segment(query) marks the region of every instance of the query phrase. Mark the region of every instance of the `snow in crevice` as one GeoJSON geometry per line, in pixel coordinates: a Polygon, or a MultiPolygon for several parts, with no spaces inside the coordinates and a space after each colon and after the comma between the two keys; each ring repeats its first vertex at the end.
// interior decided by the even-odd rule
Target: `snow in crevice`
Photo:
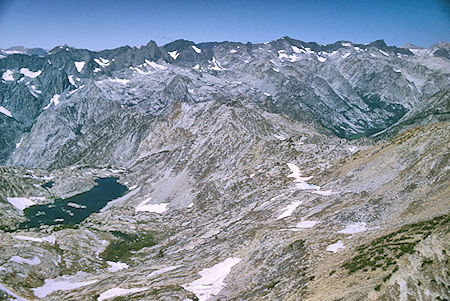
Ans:
{"type": "Polygon", "coordinates": [[[153,68],[154,69],[166,70],[168,68],[164,66],[156,63],[157,62],[148,61],[150,60],[145,59],[145,61],[148,65],[149,66],[153,68]]]}
{"type": "Polygon", "coordinates": [[[7,116],[12,118],[12,113],[8,110],[2,106],[0,106],[0,113],[1,113],[7,116]]]}
{"type": "Polygon", "coordinates": [[[233,49],[229,51],[231,54],[237,53],[237,50],[235,49],[233,49]]]}
{"type": "Polygon", "coordinates": [[[49,104],[44,107],[43,110],[47,110],[53,103],[56,107],[58,105],[60,101],[59,100],[60,96],[59,94],[55,94],[50,100],[49,104]]]}
{"type": "Polygon", "coordinates": [[[238,264],[242,260],[239,258],[227,258],[226,260],[215,265],[209,268],[204,269],[198,273],[202,277],[190,283],[182,285],[183,288],[193,293],[197,296],[199,301],[205,301],[216,295],[226,286],[225,279],[230,272],[233,267],[238,264]]]}
{"type": "Polygon", "coordinates": [[[214,66],[210,68],[213,70],[220,71],[224,70],[221,65],[219,61],[218,62],[215,57],[212,58],[212,62],[214,66]]]}
{"type": "Polygon", "coordinates": [[[16,149],[20,147],[20,146],[23,141],[23,135],[18,143],[16,143],[16,149]]]}
{"type": "Polygon", "coordinates": [[[95,58],[94,60],[98,65],[102,67],[106,67],[110,65],[111,62],[108,60],[101,57],[99,59],[95,58]]]}
{"type": "Polygon", "coordinates": [[[379,52],[386,56],[389,56],[389,54],[380,49],[379,48],[379,52]]]}
{"type": "Polygon", "coordinates": [[[73,75],[69,75],[68,78],[70,84],[76,87],[77,87],[77,85],[73,77],[73,75]]]}
{"type": "Polygon", "coordinates": [[[277,221],[278,220],[291,216],[292,214],[296,209],[296,208],[302,204],[302,201],[294,201],[294,202],[288,205],[282,209],[282,213],[277,217],[277,221]]]}
{"type": "Polygon", "coordinates": [[[201,53],[201,50],[197,47],[194,45],[192,47],[195,52],[197,53],[201,53]]]}

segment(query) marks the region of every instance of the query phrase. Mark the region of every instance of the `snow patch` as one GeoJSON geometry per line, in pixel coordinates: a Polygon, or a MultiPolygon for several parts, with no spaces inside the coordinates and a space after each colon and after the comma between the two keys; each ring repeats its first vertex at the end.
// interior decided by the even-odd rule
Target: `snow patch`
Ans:
{"type": "Polygon", "coordinates": [[[210,68],[213,70],[219,71],[224,70],[221,65],[219,61],[218,62],[215,57],[212,58],[212,62],[214,66],[210,68]]]}
{"type": "Polygon", "coordinates": [[[85,286],[90,285],[97,282],[98,280],[85,281],[81,282],[71,282],[67,275],[65,280],[63,275],[63,280],[50,279],[46,279],[43,286],[34,289],[34,295],[39,298],[43,298],[52,293],[56,291],[62,290],[64,291],[69,290],[73,290],[85,286]]]}
{"type": "Polygon", "coordinates": [[[155,69],[157,69],[164,70],[168,68],[164,66],[148,60],[146,58],[145,62],[151,67],[155,69]]]}
{"type": "Polygon", "coordinates": [[[328,246],[327,245],[326,251],[329,251],[334,253],[338,252],[339,248],[340,249],[346,248],[345,247],[341,240],[339,240],[339,241],[335,243],[328,246]]]}
{"type": "Polygon", "coordinates": [[[296,224],[296,228],[302,229],[306,229],[314,227],[317,223],[320,223],[320,221],[302,221],[296,224]]]}
{"type": "Polygon", "coordinates": [[[69,75],[68,78],[70,84],[76,87],[77,87],[77,85],[74,80],[73,77],[73,75],[69,75]]]}
{"type": "Polygon", "coordinates": [[[79,73],[81,72],[85,65],[85,62],[83,61],[79,61],[81,62],[74,62],[74,64],[76,68],[79,73]]]}
{"type": "Polygon", "coordinates": [[[167,53],[174,59],[175,61],[179,55],[180,54],[176,51],[172,51],[167,53]]]}
{"type": "Polygon", "coordinates": [[[295,46],[291,46],[292,50],[296,53],[301,53],[300,49],[299,48],[295,46]]]}
{"type": "Polygon", "coordinates": [[[87,208],[86,206],[71,202],[70,202],[66,205],[68,206],[79,209],[83,209],[87,208]]]}
{"type": "Polygon", "coordinates": [[[8,260],[14,262],[21,264],[25,264],[24,263],[31,265],[37,265],[41,263],[41,261],[39,257],[35,256],[34,255],[33,259],[26,259],[19,256],[13,256],[8,260]]]}
{"type": "Polygon", "coordinates": [[[344,42],[340,44],[343,46],[346,47],[350,47],[353,45],[350,43],[344,42]]]}
{"type": "Polygon", "coordinates": [[[389,56],[389,54],[380,49],[379,48],[379,52],[386,56],[389,56]]]}
{"type": "Polygon", "coordinates": [[[177,268],[181,266],[182,265],[174,265],[176,266],[172,266],[166,267],[152,272],[146,277],[151,278],[157,276],[164,273],[168,272],[177,268]]]}
{"type": "Polygon", "coordinates": [[[13,73],[15,73],[11,70],[6,70],[2,75],[2,79],[6,81],[14,81],[13,73]]]}
{"type": "Polygon", "coordinates": [[[216,295],[224,288],[226,284],[224,281],[226,277],[231,271],[231,269],[242,260],[239,258],[227,258],[226,260],[215,265],[210,268],[204,269],[198,273],[201,277],[201,278],[192,282],[188,284],[182,285],[183,288],[194,293],[198,297],[199,301],[205,301],[212,297],[216,295]]]}
{"type": "Polygon", "coordinates": [[[129,79],[125,79],[115,78],[114,79],[110,78],[109,80],[112,82],[122,84],[126,84],[130,82],[130,80],[129,79]]]}
{"type": "Polygon", "coordinates": [[[313,177],[301,177],[300,171],[299,167],[294,164],[290,163],[287,163],[288,166],[292,173],[287,176],[289,179],[289,177],[293,178],[296,183],[296,185],[297,189],[308,190],[312,189],[316,190],[320,190],[320,186],[318,186],[311,184],[306,183],[306,181],[311,179],[313,177]]]}
{"type": "Polygon", "coordinates": [[[23,75],[31,78],[35,78],[42,74],[42,70],[39,70],[35,72],[32,71],[27,68],[21,68],[20,71],[23,75]]]}
{"type": "Polygon", "coordinates": [[[193,68],[193,69],[198,70],[200,67],[199,63],[198,65],[197,63],[193,68]]]}
{"type": "Polygon", "coordinates": [[[20,147],[20,146],[23,141],[23,135],[18,143],[16,143],[16,149],[20,147]]]}
{"type": "Polygon", "coordinates": [[[272,70],[276,72],[280,72],[280,69],[276,68],[272,68],[272,70]]]}
{"type": "Polygon", "coordinates": [[[110,272],[115,272],[124,269],[128,269],[129,267],[126,263],[118,262],[107,261],[107,264],[110,266],[106,269],[110,272]]]}
{"type": "Polygon", "coordinates": [[[320,56],[317,56],[317,58],[320,62],[324,62],[328,59],[320,56]]]}
{"type": "Polygon", "coordinates": [[[144,291],[148,289],[147,287],[142,287],[144,288],[131,288],[127,289],[123,288],[112,288],[100,294],[98,298],[97,297],[97,301],[100,301],[109,299],[114,298],[119,296],[123,296],[139,292],[144,291]]]}
{"type": "Polygon", "coordinates": [[[147,204],[150,202],[151,198],[147,198],[147,199],[140,203],[135,209],[136,212],[152,212],[160,214],[164,213],[167,209],[167,207],[169,203],[151,204],[147,204]]]}
{"type": "Polygon", "coordinates": [[[110,65],[110,61],[101,57],[99,59],[95,58],[94,60],[98,65],[102,67],[106,67],[110,65]]]}
{"type": "Polygon", "coordinates": [[[29,198],[21,197],[7,197],[7,201],[12,205],[21,211],[28,207],[35,205],[35,202],[29,198]]]}
{"type": "Polygon", "coordinates": [[[231,54],[237,53],[237,50],[233,49],[229,51],[231,53],[233,53],[231,54]]]}
{"type": "Polygon", "coordinates": [[[193,45],[192,47],[195,52],[197,53],[201,53],[201,50],[197,47],[193,45]]]}
{"type": "Polygon", "coordinates": [[[349,234],[353,234],[367,231],[366,223],[364,222],[358,222],[358,223],[346,225],[345,229],[338,231],[338,233],[349,234]]]}
{"type": "Polygon", "coordinates": [[[12,113],[8,110],[2,106],[0,106],[0,113],[1,113],[7,116],[12,118],[12,113]]]}
{"type": "Polygon", "coordinates": [[[343,53],[342,58],[346,58],[350,56],[352,54],[349,52],[344,54],[343,53]]]}
{"type": "Polygon", "coordinates": [[[53,103],[56,107],[58,105],[60,101],[59,100],[60,96],[59,94],[55,94],[50,100],[49,104],[43,108],[43,110],[47,110],[53,103]]]}
{"type": "Polygon", "coordinates": [[[54,244],[56,240],[55,236],[52,235],[41,238],[27,236],[21,235],[16,235],[12,237],[19,240],[38,242],[49,242],[50,244],[54,244]]]}
{"type": "Polygon", "coordinates": [[[302,204],[302,201],[294,201],[294,202],[288,205],[282,209],[283,212],[277,217],[277,221],[278,220],[291,216],[293,212],[294,212],[296,208],[302,204]]]}

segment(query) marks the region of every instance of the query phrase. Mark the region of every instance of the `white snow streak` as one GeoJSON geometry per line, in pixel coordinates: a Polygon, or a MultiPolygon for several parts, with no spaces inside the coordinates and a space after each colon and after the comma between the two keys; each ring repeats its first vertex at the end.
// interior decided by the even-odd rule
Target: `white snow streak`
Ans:
{"type": "Polygon", "coordinates": [[[176,265],[174,266],[170,266],[163,268],[160,269],[152,272],[146,277],[151,278],[152,278],[159,275],[173,270],[181,266],[182,265],[176,265]]]}
{"type": "Polygon", "coordinates": [[[302,201],[294,201],[294,202],[288,205],[284,208],[282,209],[283,211],[277,218],[277,220],[283,219],[283,218],[291,216],[293,212],[294,212],[296,208],[302,204],[302,201]]]}
{"type": "Polygon", "coordinates": [[[205,301],[214,296],[218,294],[226,285],[224,281],[226,277],[231,271],[232,268],[242,260],[239,258],[227,258],[226,260],[215,265],[210,268],[206,268],[199,272],[201,278],[192,282],[188,284],[182,285],[183,288],[194,293],[198,297],[199,301],[205,301]]]}
{"type": "Polygon", "coordinates": [[[102,67],[106,67],[110,65],[110,61],[101,57],[99,59],[95,58],[94,60],[98,65],[102,67]]]}
{"type": "Polygon", "coordinates": [[[1,113],[7,116],[12,118],[12,116],[11,112],[2,106],[0,106],[0,113],[1,113]]]}
{"type": "Polygon", "coordinates": [[[164,70],[168,68],[164,66],[148,60],[146,58],[145,62],[151,67],[155,69],[157,69],[164,70]]]}
{"type": "Polygon", "coordinates": [[[331,252],[335,253],[340,249],[346,248],[345,247],[341,240],[339,240],[339,241],[335,243],[328,246],[327,246],[326,250],[331,252]]]}
{"type": "Polygon", "coordinates": [[[139,292],[144,291],[148,289],[147,287],[142,287],[144,288],[132,288],[128,289],[122,288],[113,288],[101,293],[97,299],[97,301],[101,301],[109,299],[120,296],[123,296],[139,292]]]}
{"type": "Polygon", "coordinates": [[[196,53],[201,53],[201,50],[197,47],[193,45],[192,47],[196,53]]]}

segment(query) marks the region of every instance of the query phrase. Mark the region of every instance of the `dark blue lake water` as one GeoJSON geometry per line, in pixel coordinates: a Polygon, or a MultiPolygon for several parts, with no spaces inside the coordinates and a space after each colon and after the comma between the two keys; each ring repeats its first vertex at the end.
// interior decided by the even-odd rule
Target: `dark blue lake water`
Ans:
{"type": "Polygon", "coordinates": [[[85,219],[91,214],[95,212],[99,212],[108,202],[121,196],[127,191],[127,187],[117,182],[118,178],[114,177],[100,178],[94,181],[98,184],[89,191],[79,194],[67,199],[57,199],[53,204],[39,205],[32,206],[25,209],[24,214],[29,219],[18,227],[23,228],[31,228],[38,227],[42,225],[69,224],[75,224],[79,223],[85,219]]]}

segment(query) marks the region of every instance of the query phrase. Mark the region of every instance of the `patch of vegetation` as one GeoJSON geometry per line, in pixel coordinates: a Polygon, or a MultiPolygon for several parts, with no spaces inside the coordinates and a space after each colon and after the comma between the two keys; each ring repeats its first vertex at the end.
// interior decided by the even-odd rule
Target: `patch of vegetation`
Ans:
{"type": "Polygon", "coordinates": [[[146,247],[156,246],[157,242],[153,235],[149,233],[144,233],[130,234],[124,233],[117,231],[110,232],[118,239],[109,244],[107,248],[100,254],[101,258],[106,261],[125,261],[132,256],[132,253],[140,250],[146,247]]]}
{"type": "MultiPolygon", "coordinates": [[[[450,220],[450,215],[447,214],[430,220],[424,221],[403,226],[398,230],[387,235],[375,239],[367,245],[361,246],[357,249],[359,254],[342,264],[351,274],[359,270],[366,271],[370,270],[374,271],[379,268],[385,271],[391,266],[396,265],[392,273],[398,270],[397,260],[406,254],[412,254],[415,252],[414,248],[419,242],[428,237],[437,226],[447,224],[450,220]]],[[[422,266],[433,263],[425,260],[422,266]]]]}

